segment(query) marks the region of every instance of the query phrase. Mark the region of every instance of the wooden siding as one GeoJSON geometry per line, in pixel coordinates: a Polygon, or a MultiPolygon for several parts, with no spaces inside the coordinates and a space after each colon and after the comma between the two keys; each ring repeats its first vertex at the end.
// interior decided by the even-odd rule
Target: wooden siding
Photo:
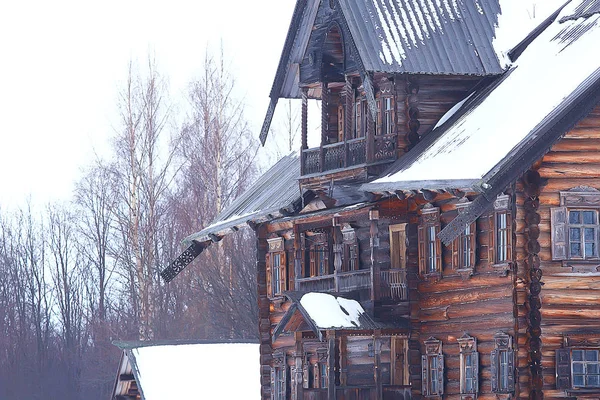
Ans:
{"type": "MultiPolygon", "coordinates": [[[[580,122],[558,142],[551,149],[536,166],[544,182],[539,198],[540,204],[538,212],[540,216],[539,228],[540,258],[543,285],[540,296],[541,300],[541,313],[543,385],[545,399],[570,397],[564,390],[556,390],[555,373],[555,351],[563,346],[565,336],[574,339],[591,338],[600,340],[600,279],[595,268],[577,271],[561,262],[552,260],[551,245],[551,229],[550,208],[559,206],[559,191],[566,191],[578,186],[589,186],[600,190],[600,107],[596,107],[588,117],[580,122]]],[[[526,279],[524,263],[519,262],[519,278],[526,279]]],[[[526,351],[522,350],[519,355],[521,365],[525,365],[527,358],[526,351]]],[[[520,314],[526,313],[521,305],[524,299],[521,295],[519,303],[520,314]]],[[[522,259],[527,252],[522,246],[518,252],[522,259]]],[[[524,230],[524,222],[520,220],[518,224],[521,235],[524,230]]],[[[523,329],[519,340],[524,343],[526,336],[523,329]]],[[[526,386],[525,373],[520,376],[521,383],[526,386]]],[[[529,394],[524,390],[521,394],[524,399],[529,394]]],[[[523,194],[519,193],[519,199],[523,202],[523,194]]]]}

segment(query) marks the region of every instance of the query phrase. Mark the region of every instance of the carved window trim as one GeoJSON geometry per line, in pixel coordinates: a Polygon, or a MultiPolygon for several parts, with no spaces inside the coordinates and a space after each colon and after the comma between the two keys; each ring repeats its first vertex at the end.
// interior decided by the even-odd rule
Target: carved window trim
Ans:
{"type": "Polygon", "coordinates": [[[515,386],[515,353],[513,347],[513,338],[509,335],[503,332],[499,332],[494,337],[495,347],[491,353],[491,384],[492,392],[497,393],[510,393],[514,392],[515,386]]]}
{"type": "Polygon", "coordinates": [[[442,255],[441,242],[438,236],[441,227],[440,222],[440,210],[429,203],[422,208],[420,222],[418,228],[418,244],[419,266],[419,272],[421,276],[426,279],[440,279],[442,271],[442,255]]]}
{"type": "Polygon", "coordinates": [[[475,399],[478,393],[479,381],[479,354],[477,350],[477,340],[473,337],[464,334],[462,337],[457,339],[459,347],[460,365],[460,393],[463,400],[475,399]]]}
{"type": "Polygon", "coordinates": [[[268,247],[268,251],[266,255],[266,265],[267,287],[267,297],[273,298],[278,296],[287,289],[287,284],[288,280],[287,273],[287,267],[286,252],[284,246],[284,238],[273,238],[271,239],[267,239],[268,247]]]}
{"type": "Polygon", "coordinates": [[[341,231],[342,235],[343,256],[342,259],[342,272],[347,272],[356,271],[360,269],[360,258],[359,245],[355,229],[349,226],[342,227],[341,231]]]}
{"type": "Polygon", "coordinates": [[[559,191],[560,206],[551,208],[551,236],[552,260],[562,261],[563,265],[574,267],[593,268],[599,266],[600,256],[599,246],[600,242],[600,191],[594,188],[585,186],[579,186],[566,191],[559,191]],[[585,213],[592,211],[596,223],[585,224],[583,220],[578,223],[572,222],[571,216],[576,212],[585,213]],[[582,256],[572,255],[571,240],[575,243],[580,243],[582,256]],[[585,256],[585,243],[595,246],[595,255],[585,256]],[[579,242],[574,241],[571,237],[572,230],[578,230],[580,234],[579,242]],[[586,240],[585,234],[587,228],[593,230],[591,240],[586,240]]]}
{"type": "MultiPolygon", "coordinates": [[[[591,338],[586,335],[575,338],[571,337],[565,338],[564,347],[555,350],[556,385],[556,389],[564,389],[569,395],[586,394],[596,394],[600,393],[600,382],[595,386],[580,386],[574,379],[574,375],[585,376],[591,375],[598,376],[600,381],[600,337],[595,336],[591,338]],[[573,354],[574,351],[582,351],[595,352],[597,361],[593,360],[576,360],[573,354]],[[597,373],[578,373],[582,369],[576,370],[575,364],[595,364],[597,373]]],[[[585,365],[582,370],[585,371],[585,365]]]]}
{"type": "Polygon", "coordinates": [[[488,243],[488,261],[491,266],[502,273],[506,273],[510,268],[512,260],[512,217],[510,196],[502,194],[497,196],[493,206],[495,210],[489,215],[488,224],[489,228],[488,243]]]}
{"type": "Polygon", "coordinates": [[[444,357],[442,351],[442,342],[432,337],[424,342],[425,348],[425,355],[422,356],[422,395],[425,397],[435,397],[442,396],[444,392],[444,357]]]}
{"type": "Polygon", "coordinates": [[[287,380],[288,370],[287,365],[286,354],[282,352],[273,354],[273,359],[271,369],[271,400],[283,400],[287,399],[288,387],[287,380]]]}
{"type": "MultiPolygon", "coordinates": [[[[453,269],[454,269],[465,278],[472,275],[476,264],[477,232],[476,221],[474,221],[466,227],[466,229],[451,243],[452,263],[453,269]]],[[[457,210],[458,214],[465,212],[467,208],[471,203],[464,197],[457,205],[457,210]]]]}

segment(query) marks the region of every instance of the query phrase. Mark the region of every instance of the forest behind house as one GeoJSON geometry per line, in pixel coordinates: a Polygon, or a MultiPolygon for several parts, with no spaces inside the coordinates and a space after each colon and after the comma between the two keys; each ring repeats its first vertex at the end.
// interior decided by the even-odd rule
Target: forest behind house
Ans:
{"type": "Polygon", "coordinates": [[[165,285],[158,273],[181,253],[181,240],[208,225],[221,210],[245,189],[258,174],[257,143],[244,117],[244,104],[236,96],[234,79],[228,72],[221,56],[215,59],[207,57],[204,70],[190,84],[184,99],[178,102],[169,97],[168,85],[151,58],[142,67],[130,62],[125,81],[120,87],[116,107],[119,117],[114,129],[110,155],[91,160],[84,170],[69,201],[38,206],[34,201],[17,209],[0,209],[0,399],[108,399],[114,383],[120,352],[111,342],[117,340],[196,339],[255,339],[257,334],[254,245],[253,232],[244,230],[222,240],[171,283],[165,285]]]}

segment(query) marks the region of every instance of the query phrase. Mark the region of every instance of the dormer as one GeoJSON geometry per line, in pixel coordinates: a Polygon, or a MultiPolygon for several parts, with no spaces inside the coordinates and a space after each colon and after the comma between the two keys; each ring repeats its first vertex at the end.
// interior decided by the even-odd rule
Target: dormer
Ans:
{"type": "Polygon", "coordinates": [[[484,79],[497,76],[503,71],[492,44],[500,7],[492,2],[477,8],[475,4],[456,4],[440,9],[423,0],[411,0],[409,8],[405,2],[370,0],[357,2],[353,0],[298,0],[270,96],[271,101],[261,133],[261,142],[265,142],[278,98],[302,99],[301,185],[317,186],[340,180],[366,180],[381,173],[386,166],[412,149],[436,124],[447,111],[466,97],[484,79]],[[320,142],[318,147],[308,148],[308,100],[320,100],[320,142]],[[469,38],[480,37],[476,43],[469,38]]]}

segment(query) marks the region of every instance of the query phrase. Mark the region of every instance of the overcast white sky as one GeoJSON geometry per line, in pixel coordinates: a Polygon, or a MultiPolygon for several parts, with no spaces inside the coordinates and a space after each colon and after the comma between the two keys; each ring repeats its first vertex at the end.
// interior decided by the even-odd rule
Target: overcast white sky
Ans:
{"type": "Polygon", "coordinates": [[[222,41],[234,75],[247,101],[246,115],[255,131],[259,131],[268,103],[268,96],[294,6],[295,0],[166,1],[110,0],[99,2],[66,0],[0,1],[0,208],[20,206],[30,194],[35,203],[68,198],[81,167],[87,165],[94,156],[93,149],[104,152],[117,121],[116,102],[119,85],[125,78],[129,60],[136,59],[143,63],[149,52],[154,54],[160,71],[169,80],[172,99],[180,96],[186,89],[186,84],[201,70],[207,45],[217,52],[222,41]]]}
{"type": "MultiPolygon", "coordinates": [[[[108,141],[118,123],[116,102],[120,83],[125,79],[129,60],[145,61],[149,52],[155,55],[160,72],[169,80],[172,99],[181,98],[187,84],[201,70],[207,45],[216,51],[222,42],[233,73],[246,101],[246,116],[257,137],[267,105],[269,92],[296,0],[163,1],[147,0],[108,0],[101,2],[66,0],[31,0],[11,1],[7,0],[0,3],[0,208],[21,206],[29,195],[37,203],[69,198],[81,168],[94,159],[94,149],[102,154],[109,146],[108,141]]],[[[524,23],[516,23],[500,32],[499,41],[513,42],[529,26],[532,14],[547,14],[564,0],[502,0],[507,13],[520,16],[524,23]]],[[[280,104],[277,115],[286,114],[280,104]]]]}

